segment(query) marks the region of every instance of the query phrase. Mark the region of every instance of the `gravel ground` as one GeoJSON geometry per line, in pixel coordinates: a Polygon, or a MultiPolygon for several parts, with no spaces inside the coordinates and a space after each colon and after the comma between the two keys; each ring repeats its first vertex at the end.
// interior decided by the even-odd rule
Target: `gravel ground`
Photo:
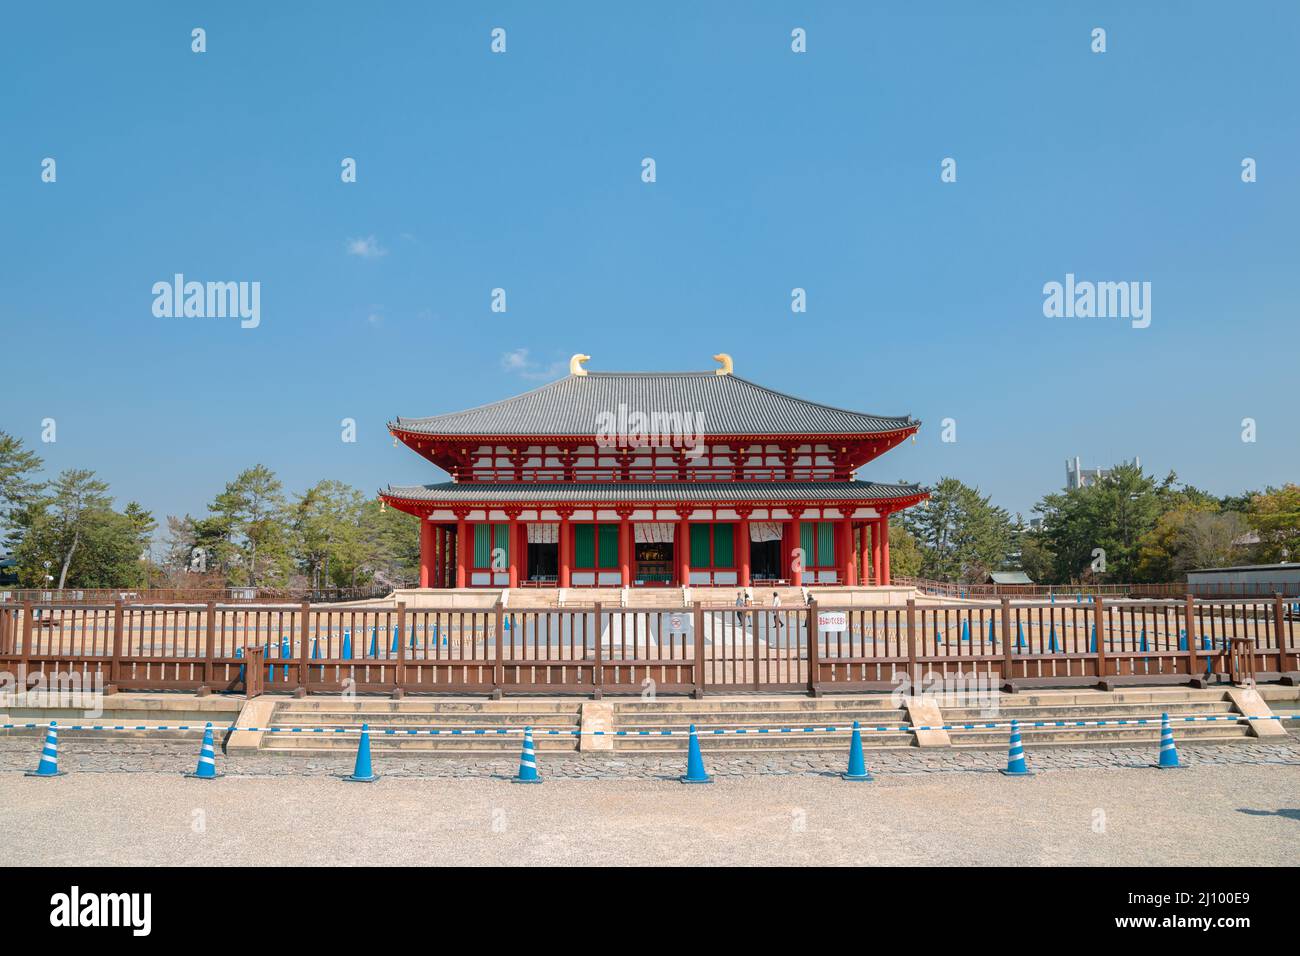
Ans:
{"type": "Polygon", "coordinates": [[[625,864],[651,865],[898,864],[1192,865],[1239,864],[1294,866],[1300,823],[1300,770],[1294,765],[1204,765],[1181,771],[1104,768],[1045,772],[1031,778],[1009,779],[993,773],[879,774],[875,783],[853,784],[815,773],[720,778],[713,786],[685,787],[673,781],[551,779],[539,787],[514,786],[502,780],[386,777],[372,785],[351,784],[327,777],[229,777],[209,782],[187,780],[174,773],[75,774],[43,781],[0,772],[0,798],[8,840],[6,862],[11,865],[417,865],[550,865],[625,864]]]}
{"type": "Polygon", "coordinates": [[[64,740],[61,755],[62,778],[34,781],[17,772],[34,766],[36,739],[0,739],[0,808],[8,841],[6,862],[11,865],[292,865],[855,864],[1296,865],[1300,819],[1300,743],[1185,746],[1179,750],[1189,769],[1164,773],[1149,768],[1155,754],[1145,749],[1038,749],[1028,755],[1036,777],[1010,780],[996,773],[1006,756],[992,751],[875,751],[867,754],[875,783],[850,785],[837,777],[844,760],[833,755],[797,754],[704,756],[716,784],[695,788],[676,783],[685,761],[646,756],[542,756],[543,786],[512,786],[513,759],[377,756],[378,783],[361,786],[336,779],[351,768],[350,756],[298,757],[259,754],[217,759],[225,778],[203,783],[180,777],[195,761],[189,742],[64,740]]]}

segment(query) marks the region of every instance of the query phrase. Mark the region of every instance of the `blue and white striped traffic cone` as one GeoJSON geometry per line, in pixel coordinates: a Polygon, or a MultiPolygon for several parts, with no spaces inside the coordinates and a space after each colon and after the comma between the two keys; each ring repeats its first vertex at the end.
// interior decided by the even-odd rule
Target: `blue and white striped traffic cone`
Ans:
{"type": "Polygon", "coordinates": [[[52,777],[66,775],[58,769],[57,736],[56,722],[51,721],[48,728],[40,760],[36,771],[28,771],[25,775],[31,777],[52,777]]]}
{"type": "Polygon", "coordinates": [[[1028,770],[1025,759],[1018,720],[1011,720],[1011,732],[1007,767],[999,772],[1008,776],[1024,776],[1033,775],[1032,771],[1028,770]]]}
{"type": "Polygon", "coordinates": [[[1180,769],[1184,766],[1180,764],[1169,717],[1167,713],[1162,713],[1161,733],[1159,754],[1157,768],[1162,769],[1180,769]]]}
{"type": "Polygon", "coordinates": [[[196,769],[193,773],[184,774],[185,778],[200,779],[214,779],[222,775],[217,773],[215,769],[215,754],[213,738],[213,723],[207,722],[196,769]]]}
{"type": "Polygon", "coordinates": [[[705,771],[695,725],[691,723],[689,731],[688,765],[686,774],[679,778],[680,782],[688,784],[706,784],[712,782],[712,778],[705,771]]]}
{"type": "Polygon", "coordinates": [[[342,779],[351,782],[374,782],[379,778],[373,771],[371,760],[371,748],[368,729],[368,725],[363,723],[353,774],[342,779]]]}
{"type": "Polygon", "coordinates": [[[512,782],[523,784],[538,784],[542,783],[538,770],[536,759],[535,749],[530,727],[524,727],[523,745],[517,777],[512,778],[512,782]]]}
{"type": "Polygon", "coordinates": [[[874,779],[867,770],[864,759],[859,722],[855,719],[853,726],[848,768],[846,773],[841,774],[842,779],[857,782],[869,782],[874,779]]]}
{"type": "Polygon", "coordinates": [[[962,624],[961,637],[961,641],[966,642],[970,641],[969,619],[963,619],[962,624]]]}

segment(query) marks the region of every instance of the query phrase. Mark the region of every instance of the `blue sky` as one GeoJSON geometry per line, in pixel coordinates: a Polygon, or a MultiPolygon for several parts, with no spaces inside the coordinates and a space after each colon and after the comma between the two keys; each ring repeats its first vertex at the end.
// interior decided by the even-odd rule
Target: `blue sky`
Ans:
{"type": "Polygon", "coordinates": [[[462,3],[430,4],[91,3],[9,7],[0,41],[0,315],[6,383],[0,425],[37,448],[51,470],[88,466],[159,515],[199,511],[240,468],[263,461],[294,491],[329,476],[367,489],[436,479],[436,471],[385,434],[387,418],[436,414],[505,397],[562,374],[571,353],[589,352],[591,369],[701,369],[726,350],[742,376],[825,403],[925,420],[920,436],[864,469],[864,478],[929,482],[954,474],[1020,512],[1063,483],[1067,455],[1104,465],[1130,456],[1220,494],[1298,479],[1300,420],[1295,413],[1300,126],[1296,94],[1300,4],[1000,4],[732,3],[462,3]],[[180,272],[190,279],[261,282],[261,326],[249,330],[228,319],[154,317],[152,285],[180,272]],[[1044,318],[1042,285],[1065,278],[1152,283],[1151,327],[1113,318],[1044,318]],[[790,312],[791,288],[807,289],[808,313],[790,312]],[[342,157],[358,160],[358,182],[340,182],[342,157]],[[508,31],[505,55],[488,50],[493,27],[508,31]],[[208,52],[191,53],[191,28],[206,28],[208,52]],[[939,182],[944,157],[957,159],[957,183],[939,182]],[[1107,53],[1090,52],[1090,31],[1107,29],[1107,53]],[[508,312],[489,311],[492,288],[506,289],[508,312]],[[342,418],[358,421],[357,443],[340,441],[342,418]],[[793,28],[806,28],[808,53],[790,51],[793,28]],[[941,419],[957,420],[957,442],[940,442],[941,419]],[[1257,160],[1258,182],[1241,182],[1242,158],[1257,160]],[[42,158],[56,158],[57,182],[41,183],[42,158]],[[41,444],[43,418],[57,421],[57,443],[41,444]],[[1257,442],[1240,441],[1244,417],[1257,420],[1257,442]],[[657,183],[640,181],[645,156],[656,159],[657,183]]]}

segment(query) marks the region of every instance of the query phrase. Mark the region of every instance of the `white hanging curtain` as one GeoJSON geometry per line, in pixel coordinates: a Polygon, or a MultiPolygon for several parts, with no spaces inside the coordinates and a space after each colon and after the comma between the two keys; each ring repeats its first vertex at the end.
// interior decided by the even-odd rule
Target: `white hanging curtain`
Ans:
{"type": "Polygon", "coordinates": [[[669,522],[633,522],[632,526],[634,530],[634,542],[639,543],[673,543],[675,523],[669,522]]]}
{"type": "Polygon", "coordinates": [[[782,540],[782,522],[768,522],[752,521],[749,526],[750,530],[750,539],[754,542],[777,541],[782,540]]]}
{"type": "Polygon", "coordinates": [[[527,539],[530,544],[558,544],[559,538],[559,522],[529,522],[527,526],[527,539]]]}

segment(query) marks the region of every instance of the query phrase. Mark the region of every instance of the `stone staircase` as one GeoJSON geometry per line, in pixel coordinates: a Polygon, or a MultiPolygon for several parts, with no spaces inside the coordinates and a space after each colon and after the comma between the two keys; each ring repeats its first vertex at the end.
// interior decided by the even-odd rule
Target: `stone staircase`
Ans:
{"type": "MultiPolygon", "coordinates": [[[[322,727],[370,725],[372,750],[378,753],[427,753],[453,756],[519,754],[522,740],[521,734],[491,735],[389,735],[385,731],[491,729],[533,727],[538,752],[573,752],[579,747],[575,735],[547,736],[545,730],[579,730],[582,701],[557,699],[490,701],[455,698],[390,701],[379,699],[347,700],[323,697],[277,701],[269,722],[271,727],[322,727]]],[[[265,752],[306,755],[356,750],[357,734],[283,733],[263,733],[259,749],[265,752]]]]}
{"type": "MultiPolygon", "coordinates": [[[[1161,713],[1168,713],[1176,739],[1181,742],[1217,743],[1236,742],[1253,736],[1248,724],[1233,721],[1185,722],[1175,718],[1193,716],[1242,716],[1222,690],[1170,689],[1124,690],[1102,694],[1067,691],[1045,691],[1001,696],[993,713],[979,707],[941,706],[944,724],[978,723],[1019,721],[1026,747],[1049,745],[1097,747],[1148,743],[1154,745],[1159,741],[1161,713]],[[1032,727],[1033,721],[1111,721],[1130,718],[1149,720],[1146,725],[1065,727],[1032,727]]],[[[1009,730],[1001,726],[996,729],[953,729],[948,732],[953,748],[1000,748],[1008,744],[1009,730]]]]}
{"type": "Polygon", "coordinates": [[[648,730],[652,735],[613,737],[613,751],[620,753],[685,753],[686,739],[682,735],[654,736],[655,730],[684,729],[694,723],[703,747],[711,751],[741,751],[782,752],[847,749],[847,735],[815,729],[829,726],[848,727],[857,719],[863,726],[862,737],[865,748],[904,748],[913,745],[913,734],[900,730],[878,731],[874,727],[908,725],[907,710],[885,695],[850,697],[808,698],[791,696],[714,698],[699,700],[611,700],[614,730],[631,734],[648,730]],[[711,735],[714,730],[756,729],[767,733],[711,735]]]}

